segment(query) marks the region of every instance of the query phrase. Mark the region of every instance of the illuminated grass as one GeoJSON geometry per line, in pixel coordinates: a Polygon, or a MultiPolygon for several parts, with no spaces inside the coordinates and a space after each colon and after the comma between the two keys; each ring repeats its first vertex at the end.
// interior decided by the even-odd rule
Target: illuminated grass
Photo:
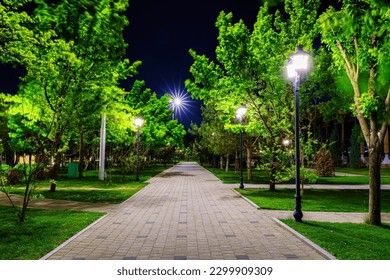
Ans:
{"type": "MultiPolygon", "coordinates": [[[[163,166],[153,166],[140,171],[140,182],[134,181],[134,176],[130,177],[128,176],[124,178],[120,175],[113,175],[104,181],[98,180],[96,171],[92,171],[86,172],[85,177],[81,179],[69,179],[65,177],[58,180],[56,190],[55,192],[50,192],[50,181],[34,182],[38,185],[35,194],[44,197],[44,198],[70,200],[85,202],[90,202],[109,203],[116,204],[124,201],[136,193],[149,183],[144,182],[167,168],[163,166]]],[[[22,185],[11,188],[11,193],[23,195],[25,187],[22,185]]]]}
{"type": "Polygon", "coordinates": [[[390,260],[390,243],[388,242],[390,239],[390,225],[384,225],[381,227],[364,224],[340,223],[334,223],[306,221],[302,223],[298,223],[291,220],[281,220],[285,223],[333,255],[338,259],[345,260],[390,260]]]}
{"type": "Polygon", "coordinates": [[[32,209],[28,210],[27,220],[23,223],[17,223],[17,217],[12,207],[0,206],[0,259],[5,260],[23,260],[38,259],[57,247],[72,236],[90,224],[103,215],[105,213],[99,213],[75,211],[58,211],[32,209]]]}
{"type": "MultiPolygon", "coordinates": [[[[302,198],[302,207],[304,211],[346,212],[368,212],[368,190],[329,189],[305,189],[302,198]]],[[[282,210],[293,210],[295,203],[294,197],[295,191],[294,189],[279,189],[276,191],[272,192],[267,189],[242,189],[235,189],[263,209],[282,210]]],[[[382,190],[381,195],[381,212],[390,212],[390,190],[382,190]]]]}

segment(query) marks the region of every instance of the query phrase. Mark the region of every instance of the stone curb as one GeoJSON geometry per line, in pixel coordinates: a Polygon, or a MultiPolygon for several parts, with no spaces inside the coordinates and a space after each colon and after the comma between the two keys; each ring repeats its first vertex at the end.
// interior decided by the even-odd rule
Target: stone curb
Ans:
{"type": "Polygon", "coordinates": [[[252,206],[256,208],[258,210],[259,210],[262,208],[260,207],[256,204],[250,200],[234,189],[230,189],[234,192],[248,203],[252,206]]]}
{"type": "Polygon", "coordinates": [[[330,260],[337,260],[337,258],[307,238],[284,223],[280,221],[280,220],[276,218],[272,218],[279,226],[285,229],[290,232],[302,241],[315,250],[327,259],[330,260]]]}
{"type": "Polygon", "coordinates": [[[106,214],[95,221],[91,224],[80,231],[68,239],[60,245],[39,259],[41,260],[46,260],[68,244],[86,231],[93,226],[98,223],[109,215],[110,214],[106,214]]]}

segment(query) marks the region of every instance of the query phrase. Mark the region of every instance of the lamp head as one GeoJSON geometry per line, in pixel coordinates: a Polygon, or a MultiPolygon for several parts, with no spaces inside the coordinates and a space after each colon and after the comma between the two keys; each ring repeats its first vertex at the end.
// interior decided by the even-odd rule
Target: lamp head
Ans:
{"type": "Polygon", "coordinates": [[[237,109],[236,112],[236,117],[241,121],[243,117],[246,113],[247,109],[245,105],[243,105],[237,109]]]}
{"type": "Polygon", "coordinates": [[[134,121],[134,123],[137,127],[138,128],[142,127],[143,125],[144,120],[140,117],[137,117],[134,121]]]}
{"type": "Polygon", "coordinates": [[[292,142],[288,139],[283,139],[283,141],[282,142],[284,147],[289,147],[291,143],[292,142]]]}
{"type": "Polygon", "coordinates": [[[297,76],[297,75],[301,75],[307,72],[309,67],[309,60],[310,56],[308,52],[303,51],[302,45],[298,45],[297,50],[296,52],[291,55],[290,60],[286,67],[287,69],[287,75],[289,78],[293,78],[297,76]]]}

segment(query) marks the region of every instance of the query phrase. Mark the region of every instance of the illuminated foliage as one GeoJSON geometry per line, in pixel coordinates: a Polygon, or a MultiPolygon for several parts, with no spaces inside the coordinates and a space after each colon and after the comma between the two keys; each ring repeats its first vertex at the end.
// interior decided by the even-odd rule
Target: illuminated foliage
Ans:
{"type": "Polygon", "coordinates": [[[321,30],[322,40],[331,51],[335,65],[341,69],[347,76],[352,89],[353,98],[350,102],[353,112],[358,120],[369,151],[370,186],[369,205],[369,222],[378,226],[381,222],[380,211],[380,167],[381,159],[380,154],[387,126],[390,109],[390,84],[389,80],[390,60],[389,54],[390,48],[390,17],[390,6],[385,1],[373,0],[343,0],[341,9],[330,8],[320,16],[319,23],[321,30]]]}
{"type": "Polygon", "coordinates": [[[238,133],[242,126],[234,120],[235,110],[244,103],[248,109],[244,128],[251,141],[246,141],[248,169],[250,173],[251,163],[251,155],[253,147],[257,144],[262,152],[261,157],[262,165],[270,171],[270,188],[274,190],[277,179],[277,174],[284,166],[280,163],[286,152],[282,145],[282,140],[292,136],[293,98],[291,85],[283,76],[284,68],[289,56],[295,49],[298,44],[304,45],[309,51],[316,32],[311,30],[315,22],[317,8],[320,1],[286,1],[285,5],[288,17],[284,18],[280,12],[271,13],[267,4],[260,8],[257,19],[252,32],[241,20],[233,24],[233,14],[221,12],[216,23],[219,33],[216,51],[216,61],[212,61],[203,55],[198,54],[191,49],[190,53],[195,60],[190,70],[194,79],[186,82],[187,89],[195,97],[203,100],[206,106],[211,106],[215,108],[216,114],[224,124],[225,129],[232,132],[238,133]]]}

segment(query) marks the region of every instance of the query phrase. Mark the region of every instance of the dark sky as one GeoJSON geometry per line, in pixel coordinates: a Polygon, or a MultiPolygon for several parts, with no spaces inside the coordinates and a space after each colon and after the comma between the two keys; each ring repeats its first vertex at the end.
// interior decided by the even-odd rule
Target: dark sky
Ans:
{"type": "MultiPolygon", "coordinates": [[[[126,31],[126,40],[129,44],[128,55],[131,60],[141,60],[143,64],[139,69],[139,75],[135,78],[145,80],[147,86],[160,95],[168,92],[174,88],[184,90],[184,81],[191,77],[188,71],[193,61],[188,52],[189,48],[214,59],[218,33],[214,23],[220,11],[233,12],[235,22],[242,18],[249,27],[253,26],[260,6],[260,0],[168,0],[164,1],[154,0],[131,0],[128,14],[130,24],[126,31]]],[[[179,119],[187,128],[191,120],[199,123],[200,108],[200,102],[190,102],[194,105],[190,109],[193,114],[187,113],[188,117],[183,117],[179,119]]]]}

